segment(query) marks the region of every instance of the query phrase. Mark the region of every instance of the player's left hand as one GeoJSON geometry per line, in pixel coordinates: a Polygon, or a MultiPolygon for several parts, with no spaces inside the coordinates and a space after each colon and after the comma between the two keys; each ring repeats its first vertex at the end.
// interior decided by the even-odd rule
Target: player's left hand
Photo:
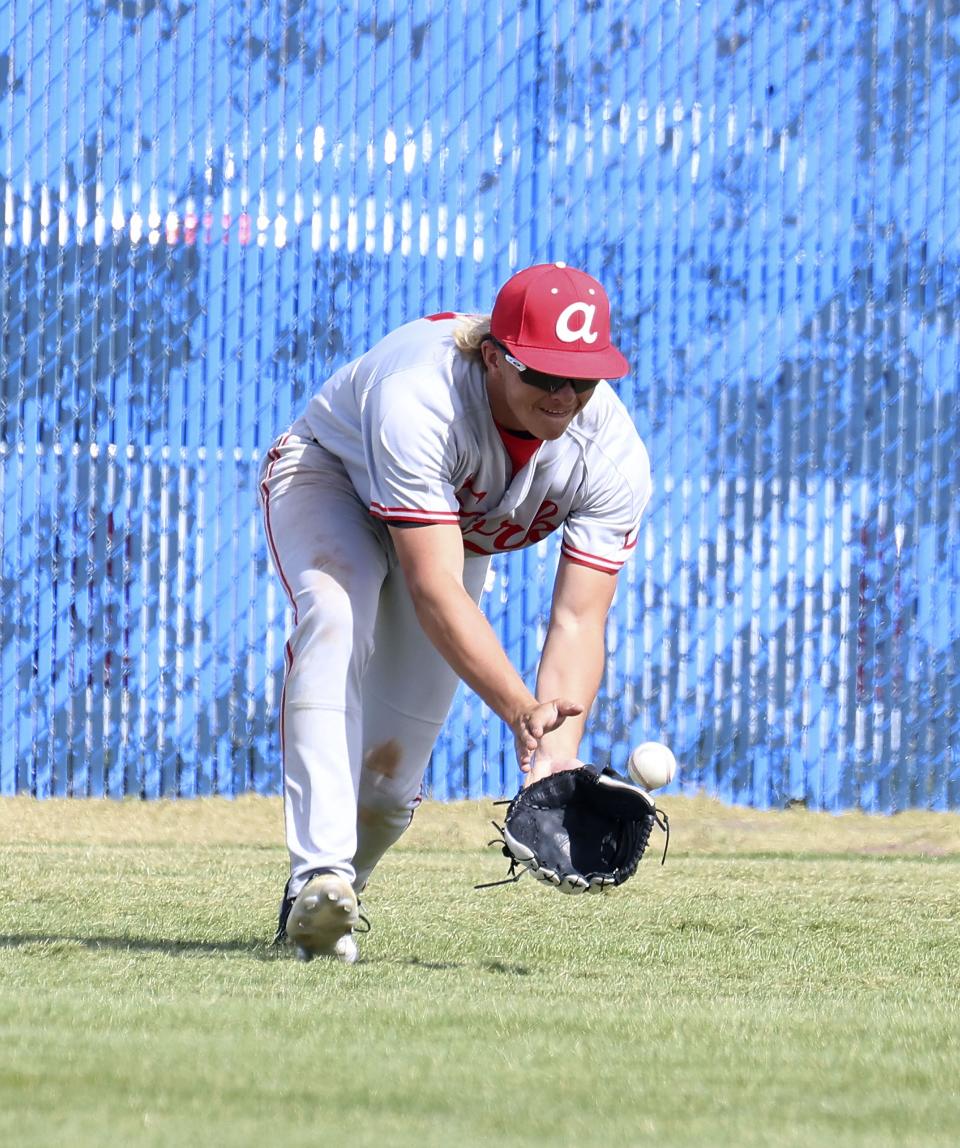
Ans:
{"type": "Polygon", "coordinates": [[[510,862],[509,874],[503,881],[486,883],[478,888],[511,883],[529,871],[536,879],[565,893],[599,892],[622,884],[633,875],[646,849],[653,826],[658,825],[670,838],[667,815],[658,809],[650,795],[611,770],[585,766],[579,769],[562,770],[522,788],[510,803],[503,826],[496,826],[503,836],[503,852],[510,862]]]}

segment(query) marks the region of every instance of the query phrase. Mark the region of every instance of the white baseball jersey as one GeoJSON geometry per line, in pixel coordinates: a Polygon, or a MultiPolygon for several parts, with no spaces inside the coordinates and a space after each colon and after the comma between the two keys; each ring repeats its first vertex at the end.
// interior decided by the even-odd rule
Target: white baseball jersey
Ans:
{"type": "Polygon", "coordinates": [[[341,459],[357,492],[374,516],[388,523],[446,523],[459,525],[467,553],[492,555],[533,545],[562,526],[562,554],[569,560],[607,572],[618,571],[637,542],[639,521],[651,493],[649,458],[628,413],[608,383],[602,382],[559,439],[543,442],[516,475],[489,406],[482,361],[457,349],[453,337],[459,315],[416,320],[393,331],[366,353],[339,369],[322,387],[292,431],[312,438],[341,459]]]}

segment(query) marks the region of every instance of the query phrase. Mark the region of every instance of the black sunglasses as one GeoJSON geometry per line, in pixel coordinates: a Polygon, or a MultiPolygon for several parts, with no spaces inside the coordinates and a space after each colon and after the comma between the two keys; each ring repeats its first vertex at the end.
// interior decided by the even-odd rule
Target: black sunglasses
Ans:
{"type": "Polygon", "coordinates": [[[547,374],[536,370],[524,364],[512,355],[504,345],[497,340],[491,337],[491,341],[502,353],[506,361],[520,373],[523,382],[548,393],[553,394],[565,387],[568,383],[572,386],[575,394],[580,395],[594,388],[600,380],[588,380],[563,377],[547,374]]]}

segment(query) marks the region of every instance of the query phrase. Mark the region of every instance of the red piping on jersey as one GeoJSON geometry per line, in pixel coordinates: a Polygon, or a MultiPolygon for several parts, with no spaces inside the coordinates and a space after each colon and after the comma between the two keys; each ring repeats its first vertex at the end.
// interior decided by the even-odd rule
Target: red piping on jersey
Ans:
{"type": "Polygon", "coordinates": [[[561,548],[561,554],[565,556],[572,561],[608,573],[616,573],[623,567],[624,561],[611,560],[582,551],[565,543],[561,548]]]}
{"type": "Polygon", "coordinates": [[[393,521],[398,520],[430,524],[452,524],[459,525],[460,513],[452,511],[431,511],[402,507],[388,507],[376,502],[371,502],[369,509],[373,516],[385,521],[393,521]]]}
{"type": "Polygon", "coordinates": [[[592,569],[605,574],[612,575],[618,574],[622,564],[618,566],[603,566],[574,557],[562,551],[562,552],[571,564],[578,565],[592,569]]]}
{"type": "Polygon", "coordinates": [[[280,460],[280,449],[288,441],[291,436],[285,435],[278,439],[268,452],[270,463],[260,485],[261,496],[263,502],[265,529],[268,545],[277,571],[288,598],[294,611],[294,620],[296,624],[296,603],[292,588],[283,570],[275,543],[271,525],[270,502],[268,492],[268,481],[271,476],[275,464],[280,460]]]}
{"type": "MultiPolygon", "coordinates": [[[[272,531],[269,494],[267,481],[280,457],[280,449],[291,436],[285,434],[269,449],[268,456],[270,462],[260,486],[264,512],[265,531],[269,548],[279,577],[293,609],[294,623],[297,623],[297,607],[292,588],[282,567],[272,531]]],[[[287,680],[294,662],[292,639],[288,639],[284,646],[285,670],[279,705],[279,740],[282,772],[286,777],[285,760],[285,723],[286,689],[287,680]]]]}

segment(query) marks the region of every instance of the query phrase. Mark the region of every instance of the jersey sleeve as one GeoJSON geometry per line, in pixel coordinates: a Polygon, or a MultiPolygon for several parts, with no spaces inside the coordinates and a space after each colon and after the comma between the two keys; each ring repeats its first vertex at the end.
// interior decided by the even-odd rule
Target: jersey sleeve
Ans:
{"type": "Polygon", "coordinates": [[[641,518],[651,495],[651,480],[649,458],[641,441],[637,439],[625,459],[616,462],[603,455],[589,471],[583,495],[565,521],[560,554],[568,560],[606,573],[617,574],[637,546],[641,518]]]}
{"type": "Polygon", "coordinates": [[[459,508],[452,480],[454,445],[449,414],[443,411],[440,403],[422,402],[423,379],[411,371],[398,373],[385,380],[368,395],[361,416],[365,457],[371,488],[369,510],[374,516],[389,523],[459,524],[459,508]]]}

